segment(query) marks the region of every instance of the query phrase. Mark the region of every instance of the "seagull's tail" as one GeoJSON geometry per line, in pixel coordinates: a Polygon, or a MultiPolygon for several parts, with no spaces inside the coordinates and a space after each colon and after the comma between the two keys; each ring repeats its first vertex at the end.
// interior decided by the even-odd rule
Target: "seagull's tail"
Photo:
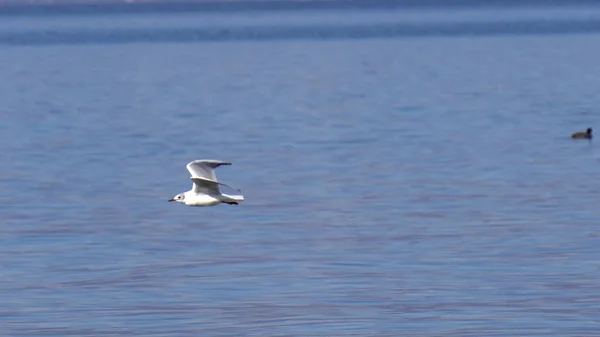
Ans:
{"type": "Polygon", "coordinates": [[[244,196],[242,195],[225,195],[224,193],[225,196],[233,201],[239,202],[244,201],[244,196]]]}

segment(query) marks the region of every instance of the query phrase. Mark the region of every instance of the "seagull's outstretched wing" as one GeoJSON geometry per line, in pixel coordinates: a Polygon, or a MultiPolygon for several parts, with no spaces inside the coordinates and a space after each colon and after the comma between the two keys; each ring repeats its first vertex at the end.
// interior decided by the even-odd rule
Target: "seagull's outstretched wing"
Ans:
{"type": "Polygon", "coordinates": [[[203,178],[217,182],[216,176],[214,172],[214,169],[222,165],[231,165],[231,162],[225,162],[217,160],[196,160],[188,163],[186,167],[190,173],[192,178],[203,178]]]}
{"type": "Polygon", "coordinates": [[[225,184],[218,182],[215,174],[214,169],[222,165],[230,165],[232,163],[215,160],[196,160],[191,162],[186,166],[191,175],[191,180],[194,182],[193,187],[194,192],[198,193],[213,194],[220,194],[219,185],[225,186],[240,191],[240,190],[225,184]]]}
{"type": "Polygon", "coordinates": [[[225,184],[215,181],[203,178],[192,177],[190,178],[193,182],[193,190],[195,193],[214,194],[221,194],[220,190],[219,185],[227,187],[235,190],[241,193],[241,190],[225,184]]]}
{"type": "Polygon", "coordinates": [[[196,193],[201,193],[210,195],[221,194],[219,187],[220,183],[215,181],[203,178],[195,177],[190,178],[193,182],[193,191],[196,193]]]}

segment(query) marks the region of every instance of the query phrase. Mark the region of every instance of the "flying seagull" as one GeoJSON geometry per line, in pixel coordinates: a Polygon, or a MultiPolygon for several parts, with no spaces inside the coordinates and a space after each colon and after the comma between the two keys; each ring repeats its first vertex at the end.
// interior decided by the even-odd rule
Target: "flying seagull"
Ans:
{"type": "Polygon", "coordinates": [[[183,193],[178,194],[173,198],[167,201],[175,201],[190,206],[214,206],[223,203],[234,205],[238,205],[238,202],[244,201],[243,195],[229,195],[221,193],[219,185],[231,187],[222,183],[218,182],[215,174],[214,169],[222,165],[231,165],[231,163],[217,160],[196,160],[187,164],[186,168],[190,172],[193,185],[191,190],[183,193]]]}

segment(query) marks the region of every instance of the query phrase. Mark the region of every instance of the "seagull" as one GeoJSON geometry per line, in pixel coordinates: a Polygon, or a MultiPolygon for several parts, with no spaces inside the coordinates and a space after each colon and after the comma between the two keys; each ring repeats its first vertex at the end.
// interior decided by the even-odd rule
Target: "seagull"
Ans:
{"type": "Polygon", "coordinates": [[[572,134],[571,137],[571,138],[576,139],[592,139],[592,128],[587,128],[585,132],[577,132],[572,134]]]}
{"type": "Polygon", "coordinates": [[[190,206],[214,206],[223,203],[234,205],[238,205],[238,202],[244,201],[243,195],[229,195],[221,193],[219,185],[231,187],[222,183],[218,182],[215,174],[214,169],[222,165],[231,165],[231,163],[217,160],[194,160],[185,166],[190,173],[193,184],[192,190],[178,194],[173,198],[167,201],[171,202],[174,201],[190,206]]]}

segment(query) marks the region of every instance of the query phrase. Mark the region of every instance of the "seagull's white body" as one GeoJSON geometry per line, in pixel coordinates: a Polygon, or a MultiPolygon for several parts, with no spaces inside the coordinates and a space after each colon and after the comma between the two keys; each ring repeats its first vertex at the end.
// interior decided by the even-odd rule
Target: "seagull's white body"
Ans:
{"type": "Polygon", "coordinates": [[[177,195],[168,201],[175,201],[190,206],[195,206],[199,207],[206,206],[213,206],[222,203],[237,205],[239,202],[244,201],[243,195],[230,195],[221,193],[219,185],[228,186],[217,181],[214,169],[222,165],[230,165],[232,163],[215,160],[196,160],[189,163],[186,167],[190,173],[193,185],[191,190],[177,195]]]}

